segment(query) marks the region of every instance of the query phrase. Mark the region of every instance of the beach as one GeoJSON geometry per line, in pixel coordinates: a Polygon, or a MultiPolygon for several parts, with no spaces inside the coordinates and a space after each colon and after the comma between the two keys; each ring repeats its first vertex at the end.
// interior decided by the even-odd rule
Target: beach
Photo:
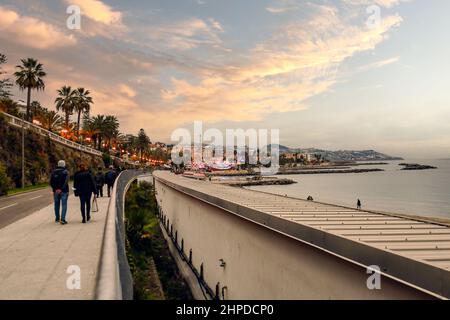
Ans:
{"type": "MultiPolygon", "coordinates": [[[[401,161],[389,161],[387,165],[374,166],[384,170],[379,172],[312,175],[283,175],[283,178],[288,178],[297,182],[296,184],[276,186],[253,186],[247,188],[251,189],[305,199],[310,195],[317,201],[355,207],[357,199],[361,199],[364,209],[385,212],[428,217],[435,217],[450,218],[450,160],[439,160],[408,159],[401,161]],[[432,170],[409,171],[402,170],[399,164],[404,162],[411,163],[417,163],[435,166],[439,168],[432,170]]],[[[357,169],[373,167],[360,164],[357,169]]]]}

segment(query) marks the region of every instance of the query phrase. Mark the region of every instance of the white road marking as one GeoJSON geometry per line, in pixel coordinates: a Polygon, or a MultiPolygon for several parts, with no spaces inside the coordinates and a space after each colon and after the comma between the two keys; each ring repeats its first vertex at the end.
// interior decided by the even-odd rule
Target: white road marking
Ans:
{"type": "Polygon", "coordinates": [[[0,207],[0,211],[6,209],[17,205],[19,203],[15,203],[1,208],[0,207]]]}
{"type": "Polygon", "coordinates": [[[41,195],[39,196],[38,196],[28,199],[30,200],[34,200],[39,198],[43,196],[41,195]]]}

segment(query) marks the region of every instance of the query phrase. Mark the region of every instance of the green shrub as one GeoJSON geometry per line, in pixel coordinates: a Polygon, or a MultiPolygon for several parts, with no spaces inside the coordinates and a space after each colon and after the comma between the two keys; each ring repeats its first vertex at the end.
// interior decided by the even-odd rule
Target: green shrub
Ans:
{"type": "Polygon", "coordinates": [[[1,161],[0,163],[0,195],[6,195],[8,190],[10,186],[10,180],[7,175],[6,172],[6,167],[1,161]]]}

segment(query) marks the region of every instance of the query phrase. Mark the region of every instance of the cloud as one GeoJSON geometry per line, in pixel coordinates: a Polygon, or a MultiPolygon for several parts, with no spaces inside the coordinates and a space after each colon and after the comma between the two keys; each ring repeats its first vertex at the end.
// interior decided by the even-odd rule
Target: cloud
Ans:
{"type": "Polygon", "coordinates": [[[300,6],[295,0],[281,0],[277,1],[275,6],[270,6],[266,7],[266,11],[267,11],[273,14],[281,14],[292,11],[297,10],[301,7],[300,6]]]}
{"type": "Polygon", "coordinates": [[[396,57],[395,57],[383,60],[377,61],[373,63],[366,65],[363,66],[358,68],[358,71],[367,71],[373,69],[377,69],[381,67],[395,63],[399,61],[400,59],[400,57],[398,56],[396,57]]]}
{"type": "Polygon", "coordinates": [[[191,18],[185,20],[154,26],[148,29],[148,37],[157,43],[161,47],[182,50],[188,50],[196,48],[200,46],[210,46],[218,48],[222,45],[222,41],[219,36],[220,33],[224,32],[223,28],[219,22],[211,18],[207,21],[196,18],[191,18]]]}
{"type": "MultiPolygon", "coordinates": [[[[171,121],[187,122],[197,119],[214,122],[225,120],[242,121],[254,121],[259,120],[273,113],[296,111],[307,108],[307,99],[330,90],[337,81],[338,68],[347,59],[358,53],[375,49],[377,45],[386,40],[390,31],[402,22],[402,17],[395,15],[385,17],[380,28],[368,29],[363,25],[355,25],[347,22],[335,7],[327,6],[317,6],[314,14],[305,21],[293,21],[285,24],[275,31],[271,37],[250,50],[245,60],[235,64],[225,65],[219,70],[209,72],[193,81],[175,77],[171,78],[172,88],[161,91],[161,97],[166,105],[170,105],[179,112],[170,115],[171,121]]],[[[395,62],[394,60],[380,61],[376,66],[380,66],[395,62]]],[[[162,110],[160,115],[168,119],[170,117],[162,110]]]]}
{"type": "Polygon", "coordinates": [[[132,88],[125,84],[121,84],[119,87],[119,92],[130,98],[134,98],[137,94],[137,92],[133,89],[132,88]]]}
{"type": "Polygon", "coordinates": [[[368,6],[373,5],[378,5],[386,8],[390,8],[394,6],[398,5],[403,2],[407,2],[411,0],[343,0],[345,4],[346,3],[352,5],[364,5],[368,6]]]}
{"type": "MultiPolygon", "coordinates": [[[[82,20],[82,31],[105,38],[100,41],[79,36],[77,45],[36,57],[45,64],[48,75],[46,92],[34,93],[37,98],[43,97],[48,106],[52,106],[56,89],[65,84],[86,87],[91,91],[95,101],[94,113],[116,114],[120,118],[123,132],[134,132],[136,127],[149,127],[163,139],[175,128],[198,119],[212,123],[223,121],[256,121],[276,113],[302,110],[308,108],[308,99],[331,90],[340,79],[339,68],[345,60],[359,53],[373,50],[386,39],[395,27],[401,24],[402,19],[399,15],[384,16],[380,28],[368,29],[360,19],[349,20],[345,12],[333,6],[304,4],[309,8],[299,17],[283,17],[281,24],[266,26],[264,37],[256,43],[249,43],[244,47],[234,46],[231,55],[226,51],[229,44],[234,45],[235,40],[225,41],[234,34],[227,34],[227,24],[214,17],[202,19],[194,17],[166,20],[152,25],[136,23],[127,35],[111,36],[115,23],[122,24],[123,14],[99,1],[95,1],[102,4],[96,9],[106,12],[105,16],[97,14],[95,10],[85,14],[90,18],[82,20]]],[[[5,14],[0,14],[0,28],[7,31],[8,38],[22,27],[17,22],[17,17],[9,12],[5,14]]],[[[54,40],[65,36],[61,33],[48,39],[60,46],[65,42],[54,40]]],[[[382,66],[392,62],[386,60],[371,64],[370,68],[382,66]]],[[[76,0],[71,2],[88,4],[92,1],[76,0]]],[[[364,15],[366,10],[354,10],[364,15]]],[[[10,61],[20,57],[17,53],[10,61]]],[[[22,38],[16,32],[14,38],[22,38]]],[[[29,44],[33,39],[23,42],[29,44]]],[[[6,35],[2,32],[0,38],[6,35]]]]}
{"type": "Polygon", "coordinates": [[[18,13],[0,6],[0,38],[10,41],[18,43],[25,46],[37,49],[55,49],[60,47],[73,46],[78,42],[73,35],[67,35],[53,25],[33,17],[26,16],[22,16],[18,13]]]}
{"type": "Polygon", "coordinates": [[[97,22],[111,26],[112,25],[117,25],[122,24],[122,13],[118,11],[114,11],[111,7],[105,4],[99,0],[66,0],[66,2],[70,4],[77,5],[81,8],[83,14],[89,18],[97,22]]]}

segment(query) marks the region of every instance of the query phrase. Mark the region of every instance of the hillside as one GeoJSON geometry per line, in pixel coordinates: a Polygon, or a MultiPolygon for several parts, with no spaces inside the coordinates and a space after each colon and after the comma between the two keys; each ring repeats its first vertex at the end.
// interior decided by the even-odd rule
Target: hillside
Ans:
{"type": "Polygon", "coordinates": [[[348,150],[344,150],[332,151],[313,148],[292,148],[281,145],[279,147],[280,153],[292,152],[293,153],[302,153],[319,154],[323,157],[331,161],[380,161],[399,160],[403,160],[403,158],[394,156],[387,155],[373,150],[364,150],[360,151],[348,150]]]}
{"type": "MultiPolygon", "coordinates": [[[[51,171],[56,167],[58,160],[64,159],[71,174],[75,172],[78,164],[82,161],[94,168],[104,165],[101,157],[80,152],[55,142],[28,129],[25,133],[25,179],[26,185],[34,185],[41,182],[48,182],[51,171]]],[[[0,179],[0,191],[10,188],[21,186],[21,151],[22,137],[20,129],[9,125],[3,115],[0,114],[0,147],[0,169],[6,172],[7,179],[0,179]]]]}

